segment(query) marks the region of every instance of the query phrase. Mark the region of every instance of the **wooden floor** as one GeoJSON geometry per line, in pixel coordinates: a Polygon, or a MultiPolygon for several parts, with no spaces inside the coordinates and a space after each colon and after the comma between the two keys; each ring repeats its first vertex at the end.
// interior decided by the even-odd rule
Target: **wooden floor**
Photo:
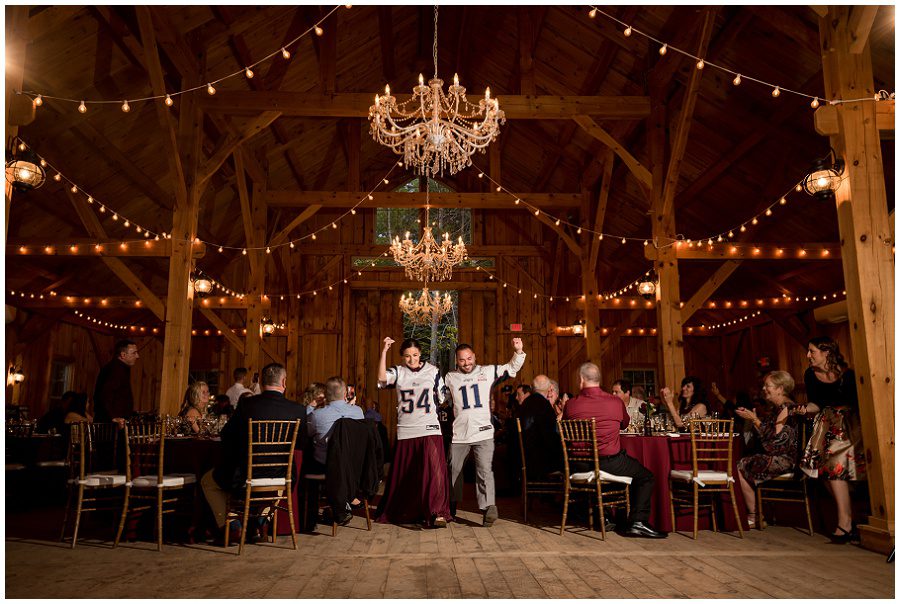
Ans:
{"type": "Polygon", "coordinates": [[[367,533],[363,518],[356,518],[333,538],[328,534],[300,535],[298,552],[290,549],[290,538],[282,537],[277,545],[249,545],[242,556],[209,546],[166,545],[160,554],[147,542],[128,543],[112,551],[111,543],[89,538],[73,550],[55,541],[10,537],[10,519],[7,515],[6,596],[15,598],[54,597],[128,598],[135,597],[352,598],[756,598],[894,598],[894,564],[886,564],[883,556],[849,545],[833,546],[821,535],[809,536],[794,528],[774,527],[746,534],[743,540],[732,534],[703,531],[697,541],[676,533],[663,540],[628,539],[611,533],[603,543],[598,533],[576,526],[560,538],[557,518],[535,506],[534,521],[545,526],[523,526],[515,499],[500,501],[501,518],[492,528],[482,528],[480,514],[461,510],[459,522],[438,530],[377,524],[367,533]]]}

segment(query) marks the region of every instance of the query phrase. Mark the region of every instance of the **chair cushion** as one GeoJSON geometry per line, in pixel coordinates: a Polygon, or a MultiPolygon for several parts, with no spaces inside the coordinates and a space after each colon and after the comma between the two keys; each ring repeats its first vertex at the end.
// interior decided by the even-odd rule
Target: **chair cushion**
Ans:
{"type": "MultiPolygon", "coordinates": [[[[620,476],[611,474],[601,470],[600,475],[601,482],[613,482],[631,485],[632,478],[627,476],[620,476]]],[[[575,473],[570,475],[570,481],[574,483],[581,483],[588,484],[593,483],[595,478],[593,470],[588,472],[575,473]]]]}
{"type": "Polygon", "coordinates": [[[196,476],[193,474],[174,474],[163,476],[162,484],[158,484],[158,476],[142,476],[134,479],[130,486],[137,488],[145,488],[156,487],[158,488],[182,486],[196,482],[196,476]]]}
{"type": "Polygon", "coordinates": [[[39,467],[64,467],[68,466],[68,462],[65,460],[54,460],[50,461],[42,461],[35,464],[39,467]]]}
{"type": "MultiPolygon", "coordinates": [[[[702,470],[698,472],[697,483],[701,486],[705,486],[705,482],[733,482],[734,478],[729,478],[725,471],[702,470]]],[[[691,470],[671,470],[670,475],[672,479],[688,482],[693,481],[693,474],[691,470]]]]}
{"type": "Polygon", "coordinates": [[[126,475],[116,474],[92,474],[86,476],[84,480],[80,480],[76,479],[71,482],[91,487],[112,486],[121,486],[125,485],[126,479],[126,475]]]}
{"type": "Polygon", "coordinates": [[[256,487],[275,487],[277,486],[282,487],[286,485],[286,478],[255,478],[246,481],[249,486],[256,487]]]}

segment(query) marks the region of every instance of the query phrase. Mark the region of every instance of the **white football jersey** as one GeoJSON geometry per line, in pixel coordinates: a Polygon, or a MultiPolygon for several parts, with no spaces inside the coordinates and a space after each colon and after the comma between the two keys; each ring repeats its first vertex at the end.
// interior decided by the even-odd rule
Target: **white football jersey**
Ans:
{"type": "Polygon", "coordinates": [[[384,386],[379,383],[379,387],[394,387],[398,390],[398,410],[397,439],[401,440],[434,435],[441,436],[441,431],[438,416],[438,408],[444,401],[444,384],[437,367],[425,362],[419,369],[414,370],[402,365],[391,367],[386,370],[387,381],[384,386]]]}
{"type": "Polygon", "coordinates": [[[515,353],[507,365],[476,365],[470,374],[457,371],[449,372],[445,377],[445,382],[454,406],[453,438],[452,442],[464,444],[478,442],[492,438],[494,430],[491,422],[490,399],[491,389],[498,380],[514,377],[524,364],[526,353],[515,353]]]}

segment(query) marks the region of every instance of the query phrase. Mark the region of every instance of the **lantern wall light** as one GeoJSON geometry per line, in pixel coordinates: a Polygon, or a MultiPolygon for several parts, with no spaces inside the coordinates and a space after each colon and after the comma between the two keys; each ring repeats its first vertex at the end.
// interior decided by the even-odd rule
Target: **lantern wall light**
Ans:
{"type": "Polygon", "coordinates": [[[833,200],[841,184],[845,165],[843,160],[837,158],[834,149],[830,149],[829,154],[815,162],[811,170],[802,181],[802,187],[805,192],[819,200],[824,201],[833,200]]]}
{"type": "Polygon", "coordinates": [[[46,172],[40,164],[40,160],[34,152],[26,148],[25,150],[21,150],[10,160],[6,164],[6,179],[16,190],[25,191],[38,188],[43,185],[46,179],[46,172]]]}

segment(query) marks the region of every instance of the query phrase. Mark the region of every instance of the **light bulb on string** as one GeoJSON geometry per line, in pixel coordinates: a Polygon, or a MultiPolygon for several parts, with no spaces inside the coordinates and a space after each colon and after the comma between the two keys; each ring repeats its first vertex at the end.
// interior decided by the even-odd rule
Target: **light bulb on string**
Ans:
{"type": "Polygon", "coordinates": [[[131,108],[127,100],[125,100],[121,106],[121,110],[126,113],[130,112],[131,108]]]}
{"type": "Polygon", "coordinates": [[[164,101],[165,105],[169,107],[173,106],[174,102],[170,95],[168,93],[164,101]]]}
{"type": "Polygon", "coordinates": [[[739,74],[737,74],[735,78],[733,80],[733,85],[735,86],[739,86],[741,83],[741,75],[739,74]]]}
{"type": "Polygon", "coordinates": [[[323,35],[324,31],[320,26],[316,25],[314,30],[316,35],[321,37],[323,35]]]}
{"type": "Polygon", "coordinates": [[[666,54],[667,50],[667,44],[664,43],[660,48],[659,50],[659,54],[660,56],[664,56],[666,54]]]}
{"type": "Polygon", "coordinates": [[[251,67],[246,67],[244,72],[245,76],[249,79],[252,79],[254,76],[254,72],[249,68],[251,67]]]}
{"type": "Polygon", "coordinates": [[[84,101],[82,100],[77,108],[79,112],[83,114],[87,112],[87,108],[84,101]]]}
{"type": "Polygon", "coordinates": [[[591,10],[590,9],[589,16],[592,19],[596,17],[597,13],[597,9],[595,8],[591,10]]]}
{"type": "Polygon", "coordinates": [[[771,95],[773,98],[777,98],[780,96],[781,92],[780,88],[781,87],[777,86],[772,90],[771,95]]]}
{"type": "Polygon", "coordinates": [[[630,37],[632,33],[632,28],[631,26],[627,26],[624,31],[623,33],[625,37],[630,37]]]}
{"type": "Polygon", "coordinates": [[[62,178],[60,174],[58,173],[56,173],[53,177],[54,180],[58,182],[60,182],[62,178]]]}
{"type": "Polygon", "coordinates": [[[281,53],[284,59],[288,59],[291,57],[291,53],[285,48],[282,48],[282,52],[281,53]]]}
{"type": "Polygon", "coordinates": [[[812,102],[810,104],[811,108],[816,109],[818,108],[820,104],[818,98],[814,98],[812,102]]]}
{"type": "Polygon", "coordinates": [[[43,104],[43,100],[41,95],[39,93],[33,100],[33,104],[37,107],[41,106],[43,104]]]}
{"type": "Polygon", "coordinates": [[[696,67],[699,70],[703,70],[705,66],[705,63],[703,59],[701,59],[697,62],[696,67]]]}
{"type": "Polygon", "coordinates": [[[216,92],[216,90],[211,83],[207,83],[207,93],[210,95],[214,95],[216,92]]]}

